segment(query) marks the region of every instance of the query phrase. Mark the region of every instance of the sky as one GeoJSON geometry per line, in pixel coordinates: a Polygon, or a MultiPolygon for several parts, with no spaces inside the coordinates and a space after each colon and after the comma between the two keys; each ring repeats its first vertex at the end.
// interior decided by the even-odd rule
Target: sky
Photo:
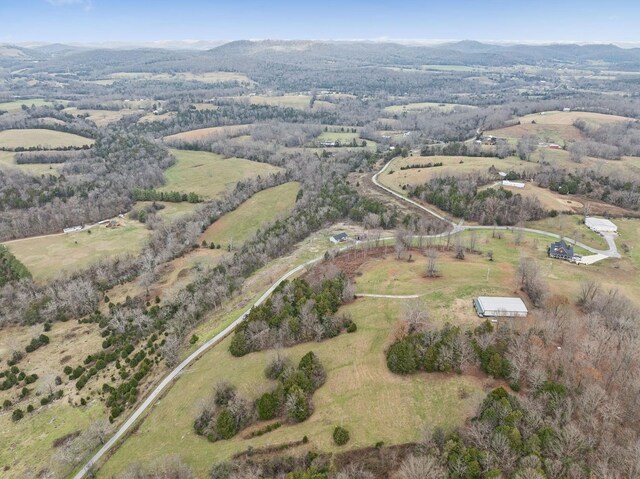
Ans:
{"type": "Polygon", "coordinates": [[[81,43],[93,42],[147,42],[151,41],[267,39],[402,40],[417,39],[539,42],[640,42],[640,1],[633,0],[368,0],[311,2],[303,0],[226,0],[0,0],[0,43],[42,42],[81,43]]]}

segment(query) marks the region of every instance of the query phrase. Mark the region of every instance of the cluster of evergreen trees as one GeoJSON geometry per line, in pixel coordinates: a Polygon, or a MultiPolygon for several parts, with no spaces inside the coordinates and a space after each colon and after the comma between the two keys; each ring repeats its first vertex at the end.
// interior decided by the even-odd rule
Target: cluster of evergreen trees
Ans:
{"type": "Polygon", "coordinates": [[[31,274],[25,266],[10,252],[6,246],[0,244],[0,287],[11,281],[18,280],[25,278],[31,278],[31,274]]]}
{"type": "MultiPolygon", "coordinates": [[[[252,403],[239,396],[234,388],[226,383],[218,385],[212,401],[201,410],[194,422],[194,431],[213,442],[232,438],[239,432],[257,420],[264,421],[280,418],[296,423],[306,420],[312,413],[311,397],[316,390],[323,385],[326,379],[326,373],[318,357],[312,351],[303,356],[296,368],[288,358],[276,358],[265,370],[266,378],[277,381],[277,386],[272,390],[263,394],[252,403]]],[[[282,423],[276,422],[259,431],[261,433],[268,432],[277,428],[282,423]]]]}

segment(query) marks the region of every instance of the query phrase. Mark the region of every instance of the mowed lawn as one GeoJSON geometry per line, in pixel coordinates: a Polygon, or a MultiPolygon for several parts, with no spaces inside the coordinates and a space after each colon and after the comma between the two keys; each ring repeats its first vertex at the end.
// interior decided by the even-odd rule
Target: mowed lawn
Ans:
{"type": "Polygon", "coordinates": [[[371,446],[382,440],[387,445],[419,440],[426,425],[450,428],[461,424],[472,414],[483,397],[484,380],[459,375],[422,374],[406,377],[394,375],[386,367],[384,351],[391,340],[400,315],[402,302],[397,300],[359,299],[339,311],[351,315],[358,326],[358,331],[318,343],[306,343],[280,351],[297,362],[307,351],[315,351],[327,370],[327,381],[313,396],[314,412],[308,420],[300,424],[286,425],[272,432],[253,439],[243,439],[241,434],[230,440],[211,443],[193,432],[193,422],[202,400],[210,397],[217,382],[223,380],[232,383],[245,398],[252,400],[276,385],[264,377],[264,368],[276,351],[253,353],[242,358],[233,358],[228,351],[230,337],[205,355],[180,377],[169,392],[155,407],[140,427],[98,472],[98,477],[108,478],[116,476],[135,462],[151,463],[166,455],[178,455],[194,469],[198,477],[205,477],[212,464],[243,450],[299,440],[306,435],[310,445],[290,451],[296,453],[312,448],[327,451],[337,451],[331,436],[335,425],[342,425],[350,431],[351,441],[342,450],[371,446]]]}
{"type": "Polygon", "coordinates": [[[118,219],[122,226],[114,228],[107,228],[103,225],[92,227],[90,235],[87,230],[73,233],[31,238],[11,242],[7,245],[9,249],[29,270],[35,279],[42,280],[51,278],[62,271],[69,271],[86,266],[100,259],[126,253],[136,253],[140,251],[149,233],[145,226],[137,221],[118,219]]]}
{"type": "Polygon", "coordinates": [[[458,176],[476,172],[486,173],[492,165],[500,171],[520,171],[531,166],[514,157],[502,159],[497,158],[454,156],[430,156],[426,157],[414,156],[415,157],[395,158],[388,166],[383,174],[379,175],[379,180],[382,184],[402,193],[404,184],[414,186],[423,184],[435,176],[458,176]],[[401,170],[401,166],[416,165],[443,162],[443,166],[426,168],[413,168],[401,170]]]}
{"type": "Polygon", "coordinates": [[[264,190],[256,194],[246,201],[233,211],[223,216],[209,227],[200,239],[225,246],[230,244],[239,245],[248,239],[264,224],[272,221],[291,210],[295,205],[296,197],[300,188],[299,182],[290,182],[285,184],[264,190]]]}
{"type": "Polygon", "coordinates": [[[281,171],[281,169],[271,165],[238,158],[224,158],[220,155],[207,152],[171,149],[172,154],[176,157],[176,163],[165,172],[167,183],[158,190],[163,191],[177,191],[185,193],[193,192],[205,198],[213,198],[233,188],[237,182],[247,178],[272,174],[281,171]]]}
{"type": "Polygon", "coordinates": [[[0,131],[0,147],[9,148],[17,148],[22,147],[27,148],[31,147],[56,148],[72,146],[73,147],[80,147],[86,145],[92,145],[95,141],[92,139],[69,133],[45,129],[12,129],[8,130],[0,131]]]}

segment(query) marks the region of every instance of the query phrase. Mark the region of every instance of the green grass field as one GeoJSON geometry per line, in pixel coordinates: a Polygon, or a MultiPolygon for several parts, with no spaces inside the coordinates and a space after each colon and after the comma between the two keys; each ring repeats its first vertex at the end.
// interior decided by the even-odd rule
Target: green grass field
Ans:
{"type": "MultiPolygon", "coordinates": [[[[178,203],[172,202],[159,202],[154,202],[165,207],[157,211],[157,213],[164,221],[171,221],[176,219],[195,210],[198,205],[194,203],[182,202],[178,203]]],[[[144,207],[145,205],[149,205],[153,202],[142,201],[136,202],[136,207],[144,207]]]]}
{"type": "Polygon", "coordinates": [[[33,147],[55,148],[71,146],[80,147],[86,145],[93,145],[94,139],[85,138],[78,135],[46,129],[11,129],[9,130],[0,131],[0,147],[9,148],[15,148],[22,147],[26,148],[33,147]]]}
{"type": "Polygon", "coordinates": [[[15,162],[15,154],[17,153],[6,151],[0,151],[0,170],[17,170],[21,172],[38,176],[45,174],[59,175],[59,171],[58,169],[60,165],[30,164],[26,164],[20,165],[15,162]]]}
{"type": "Polygon", "coordinates": [[[335,425],[341,424],[351,432],[348,448],[371,446],[380,441],[391,444],[418,440],[425,425],[457,426],[473,413],[482,396],[482,381],[471,377],[421,374],[409,377],[392,375],[385,366],[384,352],[398,319],[401,302],[392,300],[382,302],[372,299],[361,299],[341,309],[345,313],[351,314],[358,325],[358,331],[319,343],[303,344],[281,351],[296,360],[312,349],[320,358],[328,373],[326,384],[314,394],[315,412],[306,422],[295,425],[288,425],[258,438],[242,439],[240,435],[228,441],[211,443],[193,433],[193,422],[200,400],[210,396],[216,383],[221,380],[230,381],[246,397],[253,399],[273,385],[263,377],[263,371],[267,362],[275,355],[274,351],[254,353],[242,358],[233,358],[227,351],[229,339],[205,355],[183,375],[154,409],[135,434],[112,457],[99,472],[99,477],[111,477],[120,473],[134,462],[149,463],[166,454],[177,454],[194,468],[198,477],[204,477],[214,462],[226,459],[250,446],[259,447],[300,439],[305,435],[309,437],[309,447],[331,452],[336,449],[330,436],[335,425]]]}
{"type": "Polygon", "coordinates": [[[414,156],[403,158],[398,157],[391,162],[383,174],[379,175],[379,180],[382,184],[402,193],[402,185],[419,185],[424,183],[435,176],[460,175],[476,172],[486,173],[492,165],[500,171],[507,171],[512,170],[519,171],[524,169],[529,165],[514,157],[504,159],[480,157],[446,156],[433,156],[425,157],[414,156]],[[444,163],[441,167],[401,169],[402,166],[409,165],[425,164],[440,162],[444,163]]]}
{"type": "Polygon", "coordinates": [[[40,98],[35,99],[29,99],[17,100],[9,102],[4,102],[0,103],[0,110],[8,111],[12,111],[21,109],[23,105],[30,107],[33,105],[38,106],[52,106],[55,104],[64,104],[69,103],[65,100],[61,100],[51,101],[40,98]]]}
{"type": "Polygon", "coordinates": [[[262,224],[273,221],[293,208],[300,186],[298,182],[290,182],[285,184],[262,191],[256,194],[233,211],[223,216],[206,230],[201,239],[209,242],[220,243],[225,246],[231,243],[238,245],[250,238],[262,224]]]}
{"type": "Polygon", "coordinates": [[[458,107],[471,108],[475,108],[474,106],[470,106],[458,104],[450,103],[424,102],[418,102],[414,103],[410,103],[401,105],[394,105],[383,108],[385,112],[393,114],[400,114],[404,112],[421,111],[423,110],[434,109],[442,111],[450,111],[458,107]]]}
{"type": "Polygon", "coordinates": [[[234,158],[225,159],[220,155],[204,152],[171,149],[171,153],[177,158],[177,163],[164,172],[167,180],[165,185],[158,190],[167,191],[194,192],[206,198],[213,198],[234,187],[237,182],[243,179],[263,175],[268,175],[280,171],[280,169],[265,163],[254,162],[249,160],[234,158]]]}
{"type": "Polygon", "coordinates": [[[35,279],[42,280],[51,278],[62,271],[67,271],[86,266],[101,258],[108,257],[130,252],[134,253],[140,250],[150,232],[143,225],[135,221],[118,219],[123,226],[115,228],[107,228],[102,225],[91,228],[91,235],[86,230],[74,233],[32,238],[12,242],[7,245],[10,250],[29,270],[35,279]]]}

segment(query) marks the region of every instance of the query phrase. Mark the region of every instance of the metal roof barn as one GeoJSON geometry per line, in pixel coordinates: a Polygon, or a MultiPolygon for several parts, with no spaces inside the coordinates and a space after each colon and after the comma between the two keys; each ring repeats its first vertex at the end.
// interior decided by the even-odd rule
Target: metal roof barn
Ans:
{"type": "Polygon", "coordinates": [[[613,233],[617,232],[617,227],[614,223],[607,219],[591,217],[587,217],[585,220],[585,225],[592,230],[599,233],[603,233],[608,232],[613,233]]]}
{"type": "Polygon", "coordinates": [[[528,310],[522,299],[515,297],[493,297],[481,296],[474,300],[474,306],[477,312],[480,317],[526,317],[528,313],[528,310]]]}

